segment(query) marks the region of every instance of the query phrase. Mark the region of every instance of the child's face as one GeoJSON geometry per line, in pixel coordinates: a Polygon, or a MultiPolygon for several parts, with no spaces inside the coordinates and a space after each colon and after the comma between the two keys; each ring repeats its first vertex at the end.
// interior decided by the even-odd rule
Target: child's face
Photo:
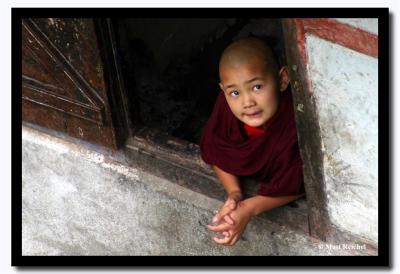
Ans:
{"type": "Polygon", "coordinates": [[[248,125],[254,127],[263,127],[268,120],[274,115],[278,108],[279,102],[279,91],[284,91],[289,83],[289,79],[287,67],[282,67],[279,73],[270,69],[271,66],[267,66],[261,58],[253,58],[247,62],[228,66],[223,66],[220,71],[220,75],[221,81],[220,86],[225,95],[228,104],[233,113],[239,120],[248,125]]]}

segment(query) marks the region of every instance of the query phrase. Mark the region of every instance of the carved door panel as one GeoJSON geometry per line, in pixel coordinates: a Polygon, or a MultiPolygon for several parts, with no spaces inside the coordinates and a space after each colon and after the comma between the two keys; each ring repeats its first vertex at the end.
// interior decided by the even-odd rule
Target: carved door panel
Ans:
{"type": "Polygon", "coordinates": [[[100,48],[96,34],[94,21],[91,19],[55,18],[22,19],[22,120],[55,130],[64,132],[71,136],[116,149],[117,144],[107,92],[111,92],[107,87],[104,75],[103,65],[100,52],[100,48]]]}

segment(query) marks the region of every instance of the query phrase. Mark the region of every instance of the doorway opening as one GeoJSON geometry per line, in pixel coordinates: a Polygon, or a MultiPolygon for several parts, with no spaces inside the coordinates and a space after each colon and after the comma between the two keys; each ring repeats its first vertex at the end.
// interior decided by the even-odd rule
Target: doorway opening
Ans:
{"type": "Polygon", "coordinates": [[[218,61],[221,53],[231,42],[239,38],[253,36],[264,38],[270,43],[280,60],[285,60],[281,23],[280,19],[250,18],[246,19],[226,18],[218,19],[190,18],[140,18],[138,19],[114,19],[113,23],[125,88],[129,102],[130,115],[134,121],[135,126],[145,125],[147,127],[154,128],[178,138],[194,143],[198,143],[202,129],[208,119],[219,91],[218,61]]]}

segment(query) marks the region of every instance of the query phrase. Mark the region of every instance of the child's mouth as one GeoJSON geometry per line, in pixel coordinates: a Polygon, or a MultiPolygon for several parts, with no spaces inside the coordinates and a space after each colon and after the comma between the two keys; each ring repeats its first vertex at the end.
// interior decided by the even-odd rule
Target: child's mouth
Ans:
{"type": "Polygon", "coordinates": [[[248,114],[244,114],[247,116],[251,118],[255,118],[261,116],[262,111],[258,111],[253,113],[248,114]]]}

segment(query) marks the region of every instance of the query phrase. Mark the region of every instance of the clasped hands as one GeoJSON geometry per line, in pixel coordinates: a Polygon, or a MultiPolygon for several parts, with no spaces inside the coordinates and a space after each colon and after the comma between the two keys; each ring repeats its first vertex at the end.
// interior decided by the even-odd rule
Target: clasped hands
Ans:
{"type": "Polygon", "coordinates": [[[234,192],[229,194],[227,199],[220,209],[213,218],[212,223],[214,225],[207,225],[208,229],[214,232],[218,232],[222,234],[223,238],[213,237],[213,239],[217,244],[232,246],[237,242],[244,231],[248,223],[253,215],[251,209],[246,200],[242,201],[242,196],[241,192],[234,192]]]}

